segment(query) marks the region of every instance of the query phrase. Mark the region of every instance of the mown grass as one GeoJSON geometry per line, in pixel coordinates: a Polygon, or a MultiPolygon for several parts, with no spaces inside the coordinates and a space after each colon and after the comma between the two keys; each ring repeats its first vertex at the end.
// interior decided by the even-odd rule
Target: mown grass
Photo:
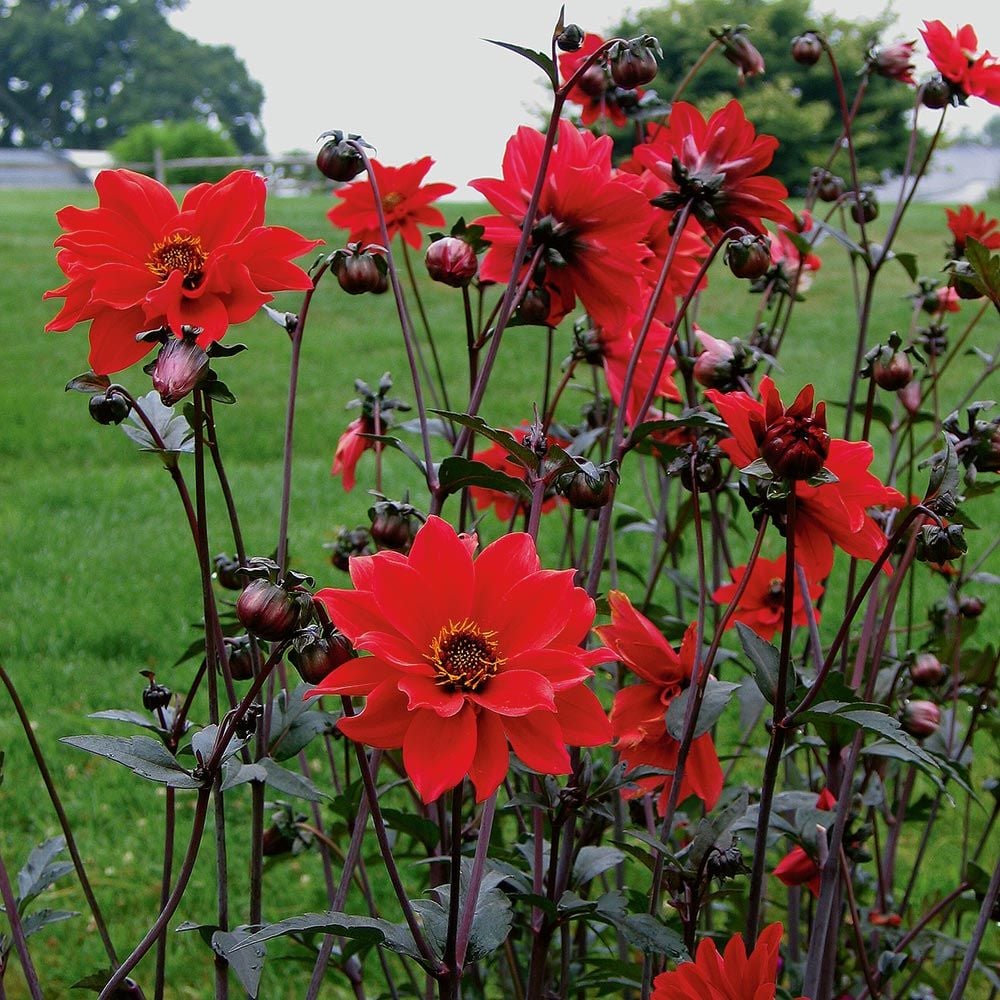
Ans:
{"type": "MultiPolygon", "coordinates": [[[[170,479],[153,457],[138,454],[117,428],[101,428],[88,418],[86,396],[62,392],[66,380],[87,368],[85,331],[45,335],[41,330],[58,306],[40,297],[62,281],[52,250],[55,210],[65,203],[92,204],[92,194],[77,192],[0,192],[1,333],[5,371],[0,387],[0,566],[0,657],[19,687],[62,793],[119,950],[127,954],[158,911],[163,791],[118,767],[58,743],[63,735],[122,730],[84,717],[103,708],[138,708],[144,669],[178,690],[186,687],[195,664],[174,665],[201,616],[197,569],[186,525],[170,479]]],[[[349,495],[328,475],[333,448],[346,422],[356,376],[373,382],[387,369],[395,374],[399,396],[411,399],[391,298],[347,297],[330,281],[314,303],[304,349],[298,408],[290,548],[297,567],[315,575],[318,586],[344,585],[322,548],[339,525],[365,524],[372,456],[362,458],[359,486],[349,495]]],[[[275,548],[288,355],[287,338],[262,317],[229,335],[251,349],[217,369],[239,398],[236,408],[218,407],[219,432],[250,552],[265,555],[275,548]]],[[[821,271],[782,351],[779,385],[792,394],[806,380],[815,382],[820,398],[843,399],[856,330],[844,257],[828,242],[821,271]]],[[[58,830],[12,713],[0,698],[0,749],[6,752],[5,782],[0,790],[0,853],[15,871],[31,847],[58,830]]],[[[545,339],[535,327],[511,330],[483,412],[496,425],[528,419],[545,362],[545,339]]],[[[70,983],[105,965],[102,948],[85,915],[34,938],[33,950],[49,997],[68,997],[70,983]]],[[[323,875],[315,853],[270,865],[266,878],[265,919],[326,908],[323,875]]],[[[453,403],[465,391],[464,338],[458,294],[423,281],[425,304],[453,385],[453,403]]],[[[717,337],[747,334],[758,300],[718,269],[698,321],[717,337]]],[[[195,934],[171,936],[171,996],[205,997],[210,990],[210,957],[195,934]]],[[[920,255],[923,274],[937,271],[946,234],[941,207],[916,205],[900,241],[920,255]]],[[[872,326],[873,339],[910,328],[909,280],[900,268],[886,272],[872,326]]],[[[326,197],[271,200],[268,220],[332,242],[337,239],[324,217],[326,197]]],[[[265,975],[262,997],[300,997],[310,961],[303,949],[279,945],[265,975]]],[[[206,842],[190,889],[172,923],[214,920],[214,869],[211,845],[206,842]]],[[[247,880],[239,846],[248,840],[249,798],[233,794],[227,817],[232,856],[231,884],[237,922],[247,880]]],[[[928,861],[927,890],[955,883],[960,835],[959,812],[928,861]]],[[[384,490],[391,497],[417,485],[413,470],[399,454],[386,456],[384,490]]],[[[972,357],[955,364],[941,387],[943,399],[959,397],[981,363],[972,357]]],[[[216,490],[210,496],[212,551],[233,548],[216,490]]],[[[82,897],[69,877],[43,899],[47,906],[85,911],[82,897]]],[[[996,337],[996,319],[989,316],[972,342],[992,353],[996,337]]],[[[980,500],[970,512],[983,525],[995,523],[996,506],[980,500]]],[[[148,381],[137,367],[120,378],[138,394],[147,391],[148,381]]],[[[182,793],[178,838],[184,844],[192,801],[182,793]]],[[[999,618],[992,604],[981,621],[980,635],[995,634],[999,618]]],[[[930,599],[943,591],[921,568],[921,594],[930,599]]],[[[555,358],[569,353],[569,332],[556,335],[555,358]]],[[[570,392],[563,413],[572,421],[579,398],[570,392]]],[[[990,540],[987,531],[972,536],[973,554],[990,540]]],[[[836,626],[837,595],[832,596],[826,627],[836,626]]],[[[16,968],[8,978],[11,997],[20,997],[16,968]]],[[[148,985],[153,967],[147,958],[137,976],[148,985]]],[[[542,545],[552,547],[557,530],[543,527],[542,545]]],[[[286,295],[277,307],[294,311],[299,302],[286,295]]],[[[996,383],[978,393],[982,399],[997,393],[996,383]]],[[[502,530],[488,520],[486,533],[502,530]]]]}

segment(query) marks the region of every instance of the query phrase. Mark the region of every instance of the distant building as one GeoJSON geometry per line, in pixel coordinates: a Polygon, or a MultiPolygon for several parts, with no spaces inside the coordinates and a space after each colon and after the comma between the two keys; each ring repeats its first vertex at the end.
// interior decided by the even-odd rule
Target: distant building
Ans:
{"type": "MultiPolygon", "coordinates": [[[[970,143],[949,146],[934,153],[927,173],[921,180],[914,200],[936,203],[976,203],[985,200],[990,192],[1000,189],[1000,148],[970,143]]],[[[900,192],[900,178],[891,179],[877,189],[880,199],[889,202],[897,202],[900,192]]]]}
{"type": "Polygon", "coordinates": [[[75,162],[68,152],[39,149],[1,148],[0,153],[0,188],[30,189],[35,188],[64,188],[90,184],[90,178],[86,169],[75,162]]]}

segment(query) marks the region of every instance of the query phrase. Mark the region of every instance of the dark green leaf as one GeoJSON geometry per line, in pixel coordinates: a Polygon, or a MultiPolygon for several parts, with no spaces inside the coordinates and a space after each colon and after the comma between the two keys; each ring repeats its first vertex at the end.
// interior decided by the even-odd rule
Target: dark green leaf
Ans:
{"type": "Polygon", "coordinates": [[[527,59],[543,70],[554,88],[558,87],[558,82],[552,60],[544,53],[509,43],[490,39],[484,39],[485,41],[516,53],[527,59]]]}
{"type": "Polygon", "coordinates": [[[258,762],[259,766],[263,767],[266,773],[266,782],[272,788],[290,795],[314,802],[323,801],[329,797],[323,792],[319,790],[311,780],[303,775],[288,770],[270,758],[265,757],[258,762]]]}
{"type": "Polygon", "coordinates": [[[975,277],[969,280],[977,289],[987,295],[1000,311],[1000,255],[992,255],[982,243],[971,237],[966,240],[965,256],[975,273],[975,277]]]}
{"type": "Polygon", "coordinates": [[[523,480],[516,479],[499,470],[491,468],[483,463],[466,459],[460,456],[452,456],[443,460],[438,469],[439,482],[442,489],[446,494],[451,494],[471,486],[495,490],[517,496],[529,502],[531,495],[523,480]]]}
{"type": "Polygon", "coordinates": [[[59,878],[73,870],[73,864],[66,862],[55,862],[55,858],[65,849],[65,840],[61,835],[47,840],[32,850],[17,877],[18,893],[17,891],[18,910],[23,913],[27,904],[39,895],[59,878]]]}
{"type": "MultiPolygon", "coordinates": [[[[779,674],[780,652],[776,647],[763,639],[752,629],[743,622],[737,622],[735,626],[744,651],[754,666],[754,680],[766,700],[773,705],[777,695],[779,674]]],[[[789,664],[788,678],[786,680],[786,701],[794,683],[794,672],[789,664]]]]}
{"type": "Polygon", "coordinates": [[[616,866],[625,860],[623,852],[613,847],[584,846],[579,851],[573,866],[571,884],[575,886],[583,886],[602,873],[616,866]]]}
{"type": "Polygon", "coordinates": [[[237,927],[230,931],[217,930],[212,936],[211,945],[214,952],[224,958],[239,980],[240,984],[253,1000],[257,998],[267,950],[263,944],[253,943],[244,948],[240,946],[251,936],[251,932],[244,927],[237,927]]]}
{"type": "Polygon", "coordinates": [[[112,383],[107,375],[97,375],[92,371],[88,371],[68,381],[64,391],[74,391],[89,394],[94,394],[105,391],[112,383]]]}
{"type": "Polygon", "coordinates": [[[184,769],[172,755],[158,742],[144,736],[136,736],[127,738],[107,736],[79,736],[61,738],[61,742],[120,763],[142,777],[178,788],[199,788],[201,782],[184,769]]]}
{"type": "Polygon", "coordinates": [[[296,755],[316,736],[325,732],[332,732],[337,718],[331,713],[321,710],[317,700],[306,701],[305,694],[312,688],[308,685],[298,685],[291,693],[281,691],[272,704],[271,742],[268,755],[279,761],[288,759],[296,755]]]}
{"type": "MultiPolygon", "coordinates": [[[[77,912],[46,909],[41,909],[24,918],[22,922],[22,929],[26,938],[50,925],[67,920],[79,915],[77,912]]],[[[73,866],[69,865],[71,871],[73,866]]]]}
{"type": "Polygon", "coordinates": [[[491,427],[480,417],[443,410],[432,410],[436,413],[472,430],[477,434],[495,442],[505,449],[512,458],[525,468],[537,471],[539,464],[538,456],[529,448],[521,444],[509,432],[491,427]]]}
{"type": "MultiPolygon", "coordinates": [[[[719,681],[709,678],[702,701],[699,707],[694,729],[693,738],[697,738],[713,728],[738,687],[739,683],[719,681]]],[[[671,701],[666,714],[666,724],[669,735],[678,740],[682,739],[684,732],[687,707],[694,689],[689,687],[671,701]]]]}

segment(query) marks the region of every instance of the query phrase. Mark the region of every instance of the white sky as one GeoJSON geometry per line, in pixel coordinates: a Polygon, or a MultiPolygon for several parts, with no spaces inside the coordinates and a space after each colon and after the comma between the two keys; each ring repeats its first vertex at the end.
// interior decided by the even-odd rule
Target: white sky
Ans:
{"type": "MultiPolygon", "coordinates": [[[[171,16],[174,27],[205,43],[231,45],[266,91],[263,116],[268,148],[272,153],[315,149],[318,133],[335,128],[360,133],[377,148],[381,161],[396,165],[429,154],[437,161],[428,178],[456,184],[459,196],[472,193],[464,185],[474,177],[499,175],[504,144],[519,124],[539,122],[532,110],[548,101],[539,69],[517,55],[481,40],[488,37],[545,51],[561,5],[553,0],[374,0],[189,0],[187,8],[171,16]]],[[[643,2],[623,3],[618,0],[567,0],[566,20],[602,34],[626,12],[655,5],[643,2]]],[[[954,9],[977,28],[981,47],[1000,53],[1000,4],[992,0],[967,0],[954,9]]],[[[924,19],[940,18],[955,27],[938,0],[896,0],[891,6],[898,14],[897,29],[889,36],[914,39],[924,19]]],[[[997,109],[974,97],[967,108],[949,111],[953,129],[966,125],[977,131],[997,109]]],[[[814,7],[848,17],[869,16],[881,6],[877,0],[816,0],[814,7]]],[[[927,70],[929,62],[921,57],[917,70],[927,70]]]]}

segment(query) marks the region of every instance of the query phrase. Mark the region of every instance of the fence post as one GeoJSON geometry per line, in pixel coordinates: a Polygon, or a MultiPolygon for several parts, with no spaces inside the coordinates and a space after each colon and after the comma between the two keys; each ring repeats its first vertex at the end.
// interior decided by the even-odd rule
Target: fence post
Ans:
{"type": "Polygon", "coordinates": [[[166,184],[166,174],[163,149],[158,146],[155,146],[153,152],[154,177],[162,184],[166,184]]]}

